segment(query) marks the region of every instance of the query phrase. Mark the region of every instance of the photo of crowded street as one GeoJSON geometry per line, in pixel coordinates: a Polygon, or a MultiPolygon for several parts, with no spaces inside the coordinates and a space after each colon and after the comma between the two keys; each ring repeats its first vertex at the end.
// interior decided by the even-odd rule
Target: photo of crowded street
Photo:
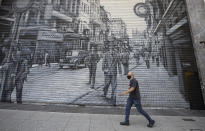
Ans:
{"type": "Polygon", "coordinates": [[[0,0],[0,131],[205,131],[205,33],[205,0],[0,0]]]}
{"type": "Polygon", "coordinates": [[[14,103],[40,103],[55,104],[78,105],[113,106],[123,106],[126,102],[127,97],[120,94],[130,88],[129,87],[127,78],[128,72],[133,72],[139,84],[139,88],[141,93],[142,105],[146,107],[165,108],[181,108],[186,109],[203,107],[203,97],[201,92],[197,66],[194,54],[189,24],[184,0],[138,0],[128,3],[125,1],[92,0],[17,0],[17,3],[10,0],[1,0],[0,17],[0,40],[1,56],[0,67],[0,92],[1,102],[14,103]],[[123,9],[114,6],[116,3],[122,6],[124,5],[123,9]]]}

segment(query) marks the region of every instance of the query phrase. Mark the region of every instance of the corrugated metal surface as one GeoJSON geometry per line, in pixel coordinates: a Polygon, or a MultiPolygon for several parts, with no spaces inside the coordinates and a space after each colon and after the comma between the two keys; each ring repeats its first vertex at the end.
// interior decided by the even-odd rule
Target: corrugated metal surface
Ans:
{"type": "MultiPolygon", "coordinates": [[[[190,108],[190,103],[195,98],[190,91],[195,88],[199,88],[194,82],[200,83],[191,76],[198,77],[197,70],[188,21],[186,15],[185,5],[183,1],[168,0],[164,1],[157,1],[157,0],[130,2],[111,0],[91,1],[93,0],[64,0],[59,3],[55,0],[49,1],[46,0],[42,2],[36,1],[33,7],[23,13],[20,21],[16,38],[19,42],[22,49],[29,49],[30,53],[28,58],[32,62],[29,73],[26,80],[23,85],[22,99],[23,103],[57,103],[87,105],[112,105],[116,97],[116,105],[124,105],[128,96],[120,96],[121,93],[129,89],[127,77],[127,71],[133,72],[138,81],[143,105],[147,107],[164,108],[190,108]],[[141,18],[135,15],[133,9],[134,5],[139,2],[145,2],[149,10],[145,15],[147,19],[141,18]],[[29,37],[29,33],[32,34],[32,29],[30,32],[30,27],[38,27],[37,32],[47,32],[48,36],[41,35],[42,40],[35,39],[40,36],[33,37],[29,37]],[[62,39],[66,33],[76,34],[89,39],[82,40],[80,37],[62,39]],[[67,16],[69,21],[65,20],[60,17],[52,16],[53,11],[60,16],[67,16]],[[106,83],[110,84],[107,95],[103,95],[106,83]],[[21,34],[21,27],[26,33],[21,34]],[[49,19],[44,18],[49,14],[49,19]],[[90,21],[89,24],[83,20],[90,21]],[[93,22],[93,18],[98,22],[93,22]],[[90,75],[93,75],[90,80],[90,75]],[[47,60],[46,56],[49,56],[47,60]]],[[[10,77],[1,71],[2,76],[1,89],[5,89],[6,77],[10,77]]],[[[6,39],[5,32],[0,32],[2,41],[6,39]]],[[[15,89],[12,94],[12,101],[16,100],[15,89]]],[[[13,26],[7,29],[9,33],[13,26]]],[[[35,32],[34,36],[40,34],[35,32]]],[[[141,13],[144,13],[145,7],[141,13]]]]}

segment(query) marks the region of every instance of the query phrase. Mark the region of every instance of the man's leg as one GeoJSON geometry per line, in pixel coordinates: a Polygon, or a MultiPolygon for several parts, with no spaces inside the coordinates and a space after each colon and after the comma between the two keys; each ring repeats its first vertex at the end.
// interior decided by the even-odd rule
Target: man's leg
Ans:
{"type": "Polygon", "coordinates": [[[150,60],[148,60],[148,69],[150,69],[150,60]]]}
{"type": "Polygon", "coordinates": [[[93,66],[92,70],[91,81],[91,88],[94,88],[95,82],[96,70],[96,66],[93,66]]]}
{"type": "Polygon", "coordinates": [[[10,80],[8,80],[8,86],[6,90],[7,90],[6,93],[6,97],[5,95],[6,99],[6,103],[7,102],[11,103],[11,95],[15,87],[15,77],[10,77],[10,80]]]}
{"type": "Polygon", "coordinates": [[[89,80],[88,84],[91,84],[92,73],[91,68],[90,66],[89,69],[89,80]]]}
{"type": "Polygon", "coordinates": [[[138,65],[138,59],[136,57],[136,65],[138,65]]]}
{"type": "Polygon", "coordinates": [[[7,101],[8,97],[7,99],[8,95],[8,90],[3,89],[1,98],[1,102],[9,102],[7,101]]]}
{"type": "Polygon", "coordinates": [[[6,97],[7,100],[6,101],[10,103],[13,102],[11,100],[11,96],[13,91],[15,87],[13,85],[13,88],[10,88],[7,93],[7,99],[6,97]]]}
{"type": "Polygon", "coordinates": [[[124,75],[127,75],[128,73],[128,67],[126,63],[124,66],[124,75]]]}
{"type": "Polygon", "coordinates": [[[129,122],[130,111],[133,104],[133,102],[131,98],[129,97],[128,97],[126,106],[125,115],[126,115],[125,118],[125,122],[129,122]]]}
{"type": "Polygon", "coordinates": [[[146,126],[150,127],[154,127],[153,126],[155,122],[156,121],[152,120],[150,116],[143,110],[141,105],[141,101],[139,100],[134,99],[133,102],[135,105],[139,113],[141,113],[149,122],[150,123],[146,126]]]}
{"type": "Polygon", "coordinates": [[[16,97],[17,103],[21,104],[22,102],[22,94],[23,84],[23,80],[19,80],[16,84],[16,97]]]}
{"type": "Polygon", "coordinates": [[[116,105],[116,95],[117,81],[117,73],[115,76],[115,74],[111,76],[111,81],[112,91],[111,96],[112,104],[115,105],[116,105]]]}
{"type": "Polygon", "coordinates": [[[127,63],[127,75],[129,72],[129,63],[127,63]]]}
{"type": "Polygon", "coordinates": [[[125,111],[125,121],[124,122],[120,122],[120,125],[129,125],[129,121],[130,111],[133,104],[133,102],[131,98],[129,97],[128,97],[125,111]]]}
{"type": "Polygon", "coordinates": [[[127,64],[123,64],[124,70],[124,75],[127,75],[128,71],[127,73],[127,64]]]}
{"type": "Polygon", "coordinates": [[[106,97],[110,83],[111,83],[111,79],[110,75],[109,75],[106,73],[104,73],[105,81],[104,90],[103,88],[104,94],[105,98],[106,97]]]}
{"type": "Polygon", "coordinates": [[[8,83],[8,73],[6,72],[2,75],[6,75],[2,77],[4,78],[5,76],[5,80],[1,82],[4,82],[2,83],[1,84],[1,89],[2,87],[1,91],[2,90],[1,98],[1,102],[8,102],[6,101],[7,99],[6,100],[8,89],[7,91],[8,83]]]}
{"type": "Polygon", "coordinates": [[[154,63],[154,55],[152,58],[152,63],[154,63]]]}
{"type": "Polygon", "coordinates": [[[48,66],[51,67],[50,62],[49,60],[48,62],[48,66]]]}
{"type": "Polygon", "coordinates": [[[146,60],[146,64],[148,70],[149,68],[149,60],[146,60]]]}
{"type": "Polygon", "coordinates": [[[159,67],[159,58],[156,58],[157,63],[157,67],[159,67]]]}

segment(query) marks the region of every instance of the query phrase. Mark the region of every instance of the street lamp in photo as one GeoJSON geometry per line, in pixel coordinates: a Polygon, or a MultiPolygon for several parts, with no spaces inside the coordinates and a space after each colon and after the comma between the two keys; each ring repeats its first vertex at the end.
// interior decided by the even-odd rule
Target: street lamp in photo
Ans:
{"type": "Polygon", "coordinates": [[[32,5],[32,0],[15,0],[14,4],[13,9],[16,13],[22,13],[28,10],[32,5]]]}
{"type": "MultiPolygon", "coordinates": [[[[136,16],[137,14],[138,17],[145,18],[145,20],[151,16],[152,15],[151,12],[151,7],[146,3],[137,3],[134,7],[133,9],[136,16]]],[[[147,45],[147,50],[151,51],[151,42],[150,41],[152,37],[148,37],[148,40],[146,45],[145,43],[145,48],[147,45]]],[[[148,23],[148,26],[152,25],[150,24],[152,23],[148,23]]],[[[150,36],[151,32],[148,32],[148,33],[150,36]]],[[[148,27],[147,30],[148,31],[148,27]]]]}
{"type": "Polygon", "coordinates": [[[148,5],[144,3],[137,3],[134,7],[134,11],[135,15],[136,15],[142,18],[146,18],[149,14],[150,16],[150,9],[148,5]]]}

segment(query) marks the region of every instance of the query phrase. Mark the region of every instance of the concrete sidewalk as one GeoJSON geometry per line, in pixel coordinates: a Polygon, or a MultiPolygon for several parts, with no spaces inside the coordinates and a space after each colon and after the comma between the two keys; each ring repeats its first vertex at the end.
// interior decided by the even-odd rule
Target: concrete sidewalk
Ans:
{"type": "Polygon", "coordinates": [[[77,113],[66,113],[52,112],[32,111],[12,110],[4,109],[0,109],[0,131],[205,131],[205,117],[193,116],[168,116],[152,115],[153,119],[155,119],[156,125],[152,128],[146,128],[147,122],[143,116],[139,115],[131,115],[130,122],[131,126],[120,126],[118,123],[124,119],[123,115],[99,114],[77,113]]]}

